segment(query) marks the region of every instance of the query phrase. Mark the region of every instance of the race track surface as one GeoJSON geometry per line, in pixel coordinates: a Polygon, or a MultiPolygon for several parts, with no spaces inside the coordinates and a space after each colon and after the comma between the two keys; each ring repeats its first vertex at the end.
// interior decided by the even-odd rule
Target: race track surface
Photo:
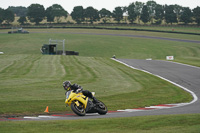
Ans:
{"type": "Polygon", "coordinates": [[[153,60],[146,60],[128,59],[118,59],[118,61],[121,61],[126,64],[138,69],[143,70],[162,77],[175,83],[178,85],[180,85],[185,88],[192,92],[189,93],[194,93],[194,99],[191,103],[181,107],[167,109],[154,111],[149,112],[144,114],[148,115],[152,115],[171,114],[183,114],[200,113],[200,103],[198,98],[200,97],[200,68],[198,67],[191,66],[178,63],[171,62],[167,61],[153,60]]]}
{"type": "MultiPolygon", "coordinates": [[[[98,35],[102,36],[101,35],[109,36],[113,36],[128,37],[139,38],[154,39],[161,40],[174,41],[183,42],[196,43],[200,43],[200,41],[196,40],[192,40],[180,39],[174,38],[160,37],[152,36],[138,35],[122,34],[114,34],[98,33],[87,33],[71,32],[53,32],[56,33],[71,34],[77,34],[92,35],[98,35]]],[[[49,32],[31,32],[34,33],[51,33],[49,32]]]]}
{"type": "Polygon", "coordinates": [[[94,35],[100,35],[113,36],[128,37],[140,38],[153,39],[163,40],[172,41],[184,42],[195,43],[200,43],[200,41],[196,40],[189,40],[183,39],[171,38],[161,37],[151,36],[137,35],[122,34],[112,34],[98,33],[79,33],[71,32],[67,32],[65,33],[75,34],[79,34],[94,35]]]}
{"type": "MultiPolygon", "coordinates": [[[[93,35],[98,35],[113,36],[128,37],[140,38],[153,39],[161,40],[174,41],[182,42],[195,43],[200,43],[200,41],[198,40],[191,40],[181,39],[175,38],[159,37],[153,36],[137,35],[121,34],[114,34],[98,33],[87,33],[71,32],[54,32],[54,33],[69,34],[78,34],[93,35]]],[[[48,32],[44,31],[45,32],[30,32],[33,33],[50,33],[52,32],[48,32]]],[[[0,34],[9,34],[6,32],[0,32],[0,34]]]]}

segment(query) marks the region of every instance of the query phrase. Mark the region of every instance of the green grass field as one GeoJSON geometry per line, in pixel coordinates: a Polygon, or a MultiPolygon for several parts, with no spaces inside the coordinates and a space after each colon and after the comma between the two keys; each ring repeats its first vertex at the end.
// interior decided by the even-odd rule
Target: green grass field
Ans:
{"type": "MultiPolygon", "coordinates": [[[[80,84],[83,88],[96,92],[97,98],[105,102],[109,110],[113,110],[131,108],[141,107],[160,104],[187,102],[192,100],[191,95],[173,85],[154,76],[129,68],[110,59],[114,53],[119,58],[127,58],[144,59],[148,58],[164,60],[167,55],[175,55],[175,61],[193,65],[200,66],[200,45],[193,43],[176,42],[160,40],[137,38],[127,37],[80,34],[76,33],[105,33],[146,35],[197,40],[200,40],[198,36],[161,33],[140,32],[132,31],[119,31],[97,30],[75,29],[41,29],[37,30],[30,30],[30,34],[0,34],[0,52],[6,53],[0,56],[0,115],[42,114],[46,106],[49,106],[50,113],[61,113],[71,110],[66,108],[64,102],[65,98],[64,91],[62,87],[62,82],[68,80],[80,84]],[[81,54],[78,56],[46,55],[41,55],[40,49],[43,44],[48,43],[48,38],[55,39],[66,39],[66,50],[78,51],[81,54]]],[[[29,122],[12,122],[13,126],[22,125],[26,125],[28,129],[32,130],[35,126],[29,127],[29,122]]],[[[123,117],[123,120],[119,119],[122,123],[128,119],[123,117]]],[[[132,122],[136,118],[127,118],[132,122]]],[[[55,122],[56,124],[65,123],[65,122],[55,122]]],[[[53,122],[46,122],[51,126],[53,122]]],[[[103,132],[114,131],[110,129],[103,132]]],[[[9,30],[2,30],[1,32],[6,32],[9,30]]],[[[1,123],[7,124],[6,121],[1,123]]],[[[96,125],[100,124],[97,121],[96,125]]],[[[169,125],[169,127],[174,128],[169,125]]]]}
{"type": "Polygon", "coordinates": [[[191,115],[174,115],[152,116],[145,116],[125,118],[114,118],[100,119],[78,120],[70,120],[48,121],[31,121],[5,122],[1,122],[0,126],[1,132],[6,133],[16,133],[21,132],[19,133],[27,132],[31,133],[40,132],[48,133],[67,132],[72,133],[70,132],[77,133],[81,132],[84,133],[123,133],[121,132],[130,133],[175,133],[173,132],[180,133],[199,133],[200,129],[200,115],[198,114],[194,114],[196,115],[189,114],[191,115]]]}

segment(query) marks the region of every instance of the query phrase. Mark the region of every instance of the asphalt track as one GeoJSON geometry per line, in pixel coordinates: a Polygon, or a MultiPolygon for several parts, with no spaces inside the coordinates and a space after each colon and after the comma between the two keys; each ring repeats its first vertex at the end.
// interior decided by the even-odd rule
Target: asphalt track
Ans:
{"type": "MultiPolygon", "coordinates": [[[[185,91],[189,91],[193,96],[194,100],[189,103],[183,104],[185,106],[179,106],[179,107],[161,110],[153,111],[144,113],[144,115],[152,115],[171,114],[183,114],[200,113],[200,102],[198,98],[200,97],[200,68],[188,65],[173,62],[156,60],[147,60],[127,59],[120,59],[117,61],[120,61],[135,68],[143,71],[148,72],[161,78],[165,78],[165,80],[167,80],[171,81],[175,84],[184,89],[188,89],[185,91]]],[[[138,115],[140,114],[135,114],[138,115]]]]}
{"type": "MultiPolygon", "coordinates": [[[[200,41],[196,40],[188,40],[184,39],[170,38],[162,37],[150,36],[138,35],[122,34],[116,34],[100,33],[87,33],[71,32],[55,32],[53,33],[64,34],[77,34],[92,35],[98,35],[102,36],[100,35],[108,36],[112,36],[127,37],[139,38],[154,39],[160,40],[175,41],[181,42],[196,43],[200,43],[200,41]]],[[[30,32],[33,33],[49,33],[51,32],[47,32],[43,31],[45,32],[30,32]]]]}
{"type": "MultiPolygon", "coordinates": [[[[83,117],[80,117],[73,114],[55,115],[47,116],[29,117],[29,116],[21,118],[15,118],[1,119],[0,117],[0,121],[11,120],[16,120],[14,121],[23,120],[64,120],[87,119],[105,118],[124,117],[141,116],[152,115],[156,115],[179,114],[191,114],[200,113],[200,100],[198,99],[200,96],[200,68],[198,67],[191,66],[167,61],[153,60],[148,60],[128,59],[116,59],[117,62],[123,63],[129,67],[133,67],[131,68],[136,69],[149,73],[150,73],[164,79],[169,81],[187,91],[193,95],[194,99],[189,103],[185,103],[175,104],[175,106],[167,105],[166,107],[162,108],[155,108],[155,106],[150,109],[148,107],[143,109],[130,109],[118,111],[110,111],[107,115],[90,114],[83,117]]],[[[105,35],[120,36],[137,37],[141,37],[155,39],[175,41],[180,41],[194,43],[200,43],[200,41],[184,40],[180,39],[162,38],[158,37],[142,36],[127,35],[111,34],[95,34],[97,33],[91,35],[105,35]]],[[[72,33],[75,34],[91,34],[89,33],[72,33]]]]}
{"type": "MultiPolygon", "coordinates": [[[[87,33],[71,32],[55,32],[53,33],[64,34],[78,34],[93,35],[99,35],[112,36],[127,37],[141,38],[152,39],[162,40],[173,41],[183,42],[194,43],[200,43],[200,41],[196,40],[190,40],[182,39],[172,38],[162,37],[150,36],[138,35],[122,34],[114,34],[98,33],[87,33]]],[[[45,32],[30,32],[33,33],[50,33],[52,32],[48,32],[44,31],[45,32]]],[[[6,32],[0,32],[0,34],[9,34],[6,32]]]]}
{"type": "Polygon", "coordinates": [[[128,37],[140,38],[153,39],[161,40],[176,41],[183,42],[196,43],[200,43],[200,41],[196,40],[187,40],[183,39],[169,38],[161,37],[151,36],[137,35],[122,34],[112,34],[98,33],[77,33],[71,32],[67,32],[65,33],[75,34],[79,34],[94,35],[100,35],[113,36],[128,37]]]}

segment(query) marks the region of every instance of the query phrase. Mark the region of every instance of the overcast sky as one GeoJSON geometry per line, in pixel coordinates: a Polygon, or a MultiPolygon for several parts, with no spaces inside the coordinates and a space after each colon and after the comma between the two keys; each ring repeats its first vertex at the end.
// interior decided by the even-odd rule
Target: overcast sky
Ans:
{"type": "MultiPolygon", "coordinates": [[[[64,9],[70,13],[71,13],[74,7],[77,6],[83,6],[83,8],[86,8],[90,6],[98,10],[102,10],[100,9],[105,8],[108,10],[112,12],[116,6],[127,6],[131,3],[137,1],[146,3],[146,2],[150,0],[0,0],[0,7],[4,9],[6,9],[10,6],[22,6],[27,7],[31,5],[31,4],[35,4],[35,3],[43,5],[46,8],[54,4],[58,4],[62,6],[64,9]]],[[[180,5],[184,7],[189,7],[192,9],[197,8],[195,7],[200,6],[200,0],[153,0],[158,4],[165,5],[165,4],[169,5],[172,4],[176,4],[180,5]]]]}

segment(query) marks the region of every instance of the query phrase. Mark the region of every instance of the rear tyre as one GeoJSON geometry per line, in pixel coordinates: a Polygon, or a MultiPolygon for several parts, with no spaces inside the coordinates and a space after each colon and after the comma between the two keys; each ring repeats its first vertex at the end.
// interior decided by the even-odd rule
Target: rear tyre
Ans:
{"type": "Polygon", "coordinates": [[[106,106],[103,102],[99,101],[98,102],[96,105],[97,105],[97,112],[101,115],[105,115],[107,112],[108,111],[106,106]]]}
{"type": "Polygon", "coordinates": [[[71,108],[74,113],[80,116],[85,116],[86,113],[84,108],[82,104],[79,106],[77,106],[73,101],[71,104],[71,108]]]}

